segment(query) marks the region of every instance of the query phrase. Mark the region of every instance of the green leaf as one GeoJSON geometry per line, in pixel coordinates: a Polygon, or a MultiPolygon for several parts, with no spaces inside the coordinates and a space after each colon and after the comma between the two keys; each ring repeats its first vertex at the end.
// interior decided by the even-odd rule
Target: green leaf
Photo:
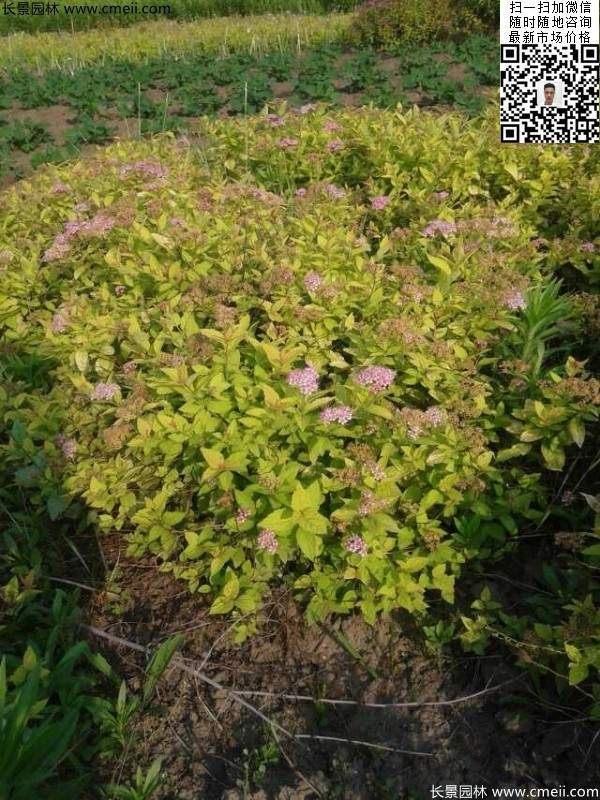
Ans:
{"type": "Polygon", "coordinates": [[[560,471],[563,469],[565,462],[565,450],[553,441],[550,446],[541,445],[541,450],[546,464],[549,469],[555,471],[560,471]]]}
{"type": "Polygon", "coordinates": [[[451,265],[446,258],[438,255],[434,255],[427,253],[427,258],[431,264],[446,275],[451,276],[452,274],[452,269],[451,265]]]}
{"type": "Polygon", "coordinates": [[[275,510],[261,521],[259,525],[263,528],[270,529],[275,533],[284,534],[290,533],[296,523],[294,516],[290,514],[289,510],[281,508],[275,510]]]}
{"type": "Polygon", "coordinates": [[[168,666],[177,649],[183,644],[185,638],[181,635],[177,635],[166,640],[160,645],[152,657],[148,665],[146,672],[146,679],[143,690],[143,703],[146,704],[153,694],[158,681],[168,666]]]}
{"type": "Polygon", "coordinates": [[[83,373],[87,370],[89,362],[89,358],[88,353],[84,351],[79,350],[74,352],[74,360],[77,367],[79,371],[83,373]]]}
{"type": "Polygon", "coordinates": [[[240,589],[238,576],[229,568],[226,573],[226,581],[222,591],[222,596],[228,599],[234,600],[238,597],[240,589]]]}
{"type": "Polygon", "coordinates": [[[311,510],[316,511],[322,503],[322,497],[318,481],[314,481],[306,490],[301,484],[297,484],[292,496],[291,505],[292,509],[297,512],[301,512],[305,510],[311,510]]]}
{"type": "Polygon", "coordinates": [[[47,499],[46,504],[47,510],[51,520],[54,521],[67,509],[71,501],[67,498],[56,495],[53,495],[47,499]]]}
{"type": "Polygon", "coordinates": [[[305,556],[311,560],[314,560],[320,553],[322,549],[322,540],[314,532],[302,529],[299,529],[296,536],[298,545],[305,556]]]}
{"type": "Polygon", "coordinates": [[[574,443],[576,443],[578,447],[581,447],[585,439],[585,426],[583,422],[580,418],[574,418],[570,420],[568,426],[569,432],[572,438],[574,443]]]}
{"type": "Polygon", "coordinates": [[[580,683],[587,678],[589,671],[589,666],[585,663],[579,663],[575,664],[570,664],[569,668],[569,672],[568,676],[570,685],[576,685],[580,683]]]}
{"type": "Polygon", "coordinates": [[[216,598],[216,599],[211,606],[209,612],[211,614],[227,614],[233,609],[234,605],[234,600],[229,599],[221,596],[216,598]]]}
{"type": "Polygon", "coordinates": [[[201,451],[204,458],[210,467],[217,470],[223,468],[225,460],[222,453],[214,449],[202,448],[201,451]]]}

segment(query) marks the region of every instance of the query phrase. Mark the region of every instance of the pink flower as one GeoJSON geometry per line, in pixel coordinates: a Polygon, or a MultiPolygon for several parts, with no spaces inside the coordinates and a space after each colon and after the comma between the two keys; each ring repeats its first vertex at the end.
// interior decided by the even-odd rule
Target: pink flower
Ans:
{"type": "Polygon", "coordinates": [[[355,535],[346,540],[345,544],[345,548],[348,552],[362,556],[367,556],[368,550],[366,543],[362,537],[357,535],[355,535]]]}
{"type": "Polygon", "coordinates": [[[278,542],[275,533],[269,529],[263,529],[258,537],[257,544],[258,549],[263,550],[273,555],[278,549],[278,542]]]}
{"type": "Polygon", "coordinates": [[[279,147],[282,149],[293,149],[298,146],[299,142],[298,140],[292,137],[285,137],[277,141],[278,148],[279,147]]]}
{"type": "Polygon", "coordinates": [[[110,400],[118,393],[119,387],[117,384],[100,382],[94,388],[91,394],[91,400],[110,400]]]}
{"type": "Polygon", "coordinates": [[[588,242],[583,242],[580,247],[581,251],[583,252],[590,253],[594,253],[596,248],[595,249],[595,245],[593,242],[587,241],[588,242]]]}
{"type": "Polygon", "coordinates": [[[367,467],[372,476],[377,480],[383,480],[386,474],[384,469],[380,465],[373,461],[367,463],[367,467]]]}
{"type": "Polygon", "coordinates": [[[180,217],[173,217],[169,220],[169,224],[174,227],[183,227],[187,224],[186,223],[184,219],[180,217]]]}
{"type": "Polygon", "coordinates": [[[115,286],[114,291],[115,295],[118,297],[122,296],[125,292],[126,292],[127,288],[125,285],[120,284],[115,286]]]}
{"type": "Polygon", "coordinates": [[[562,504],[568,506],[572,504],[575,500],[575,493],[571,490],[567,489],[561,494],[560,500],[562,504]]]}
{"type": "Polygon", "coordinates": [[[346,192],[343,188],[338,187],[334,184],[326,184],[325,189],[328,195],[334,199],[340,199],[346,197],[346,192]]]}
{"type": "Polygon", "coordinates": [[[68,318],[64,312],[57,312],[52,319],[51,325],[51,329],[53,333],[62,333],[68,328],[69,322],[68,318]]]}
{"type": "Polygon", "coordinates": [[[307,193],[307,189],[303,187],[297,189],[293,194],[297,197],[305,197],[307,193]]]}
{"type": "Polygon", "coordinates": [[[294,370],[288,374],[287,378],[288,384],[298,388],[303,395],[308,395],[317,391],[319,387],[319,381],[318,374],[313,367],[307,367],[294,370]]]}
{"type": "Polygon", "coordinates": [[[433,193],[433,198],[438,201],[442,201],[448,198],[450,193],[448,191],[442,190],[444,191],[438,191],[433,193]]]}
{"type": "Polygon", "coordinates": [[[421,231],[422,235],[429,237],[435,236],[438,233],[444,236],[455,233],[457,229],[456,223],[438,219],[431,222],[421,231]]]}
{"type": "Polygon", "coordinates": [[[344,142],[338,138],[332,140],[327,143],[327,148],[329,152],[338,152],[344,148],[344,142]]]}
{"type": "Polygon", "coordinates": [[[51,190],[53,194],[60,194],[68,192],[70,188],[66,184],[61,181],[57,181],[52,186],[51,190]]]}
{"type": "Polygon", "coordinates": [[[504,294],[503,299],[503,305],[510,310],[521,310],[526,308],[527,303],[522,293],[515,289],[513,289],[504,294]]]}
{"type": "Polygon", "coordinates": [[[372,198],[370,202],[371,202],[371,206],[374,210],[379,211],[384,210],[388,206],[390,202],[390,198],[387,196],[381,195],[383,196],[377,196],[372,198]]]}
{"type": "Polygon", "coordinates": [[[239,524],[243,524],[249,519],[251,515],[249,510],[245,508],[239,508],[236,517],[236,522],[239,524]]]}
{"type": "Polygon", "coordinates": [[[44,253],[42,258],[43,262],[51,262],[62,258],[70,251],[70,244],[66,234],[58,234],[48,249],[44,253]]]}
{"type": "Polygon", "coordinates": [[[443,423],[444,419],[444,415],[442,410],[438,407],[434,406],[430,406],[424,413],[425,418],[431,425],[436,426],[443,423]]]}
{"type": "Polygon", "coordinates": [[[386,367],[376,366],[371,366],[362,369],[356,376],[356,381],[360,384],[369,388],[370,391],[374,393],[382,391],[388,388],[394,380],[396,374],[394,370],[386,367]]]}
{"type": "Polygon", "coordinates": [[[310,102],[303,105],[298,109],[298,113],[304,115],[316,110],[317,107],[315,103],[310,102]]]}
{"type": "Polygon", "coordinates": [[[127,178],[132,173],[140,174],[148,177],[159,178],[165,177],[169,172],[168,168],[158,162],[150,160],[140,160],[135,162],[129,163],[122,166],[119,173],[119,178],[127,178]]]}
{"type": "Polygon", "coordinates": [[[282,117],[272,113],[269,113],[266,118],[272,127],[280,127],[286,123],[282,117]]]}
{"type": "Polygon", "coordinates": [[[122,369],[123,373],[126,374],[131,374],[136,371],[137,367],[134,361],[128,361],[123,364],[122,369]]]}
{"type": "Polygon", "coordinates": [[[322,281],[321,277],[318,273],[313,271],[307,274],[304,279],[304,285],[308,292],[316,292],[321,285],[322,281]]]}
{"type": "Polygon", "coordinates": [[[56,444],[60,447],[64,456],[68,460],[73,460],[75,457],[77,444],[75,440],[71,438],[69,438],[62,434],[59,434],[55,439],[56,444]]]}
{"type": "Polygon", "coordinates": [[[323,424],[330,424],[334,422],[344,425],[348,423],[353,417],[353,410],[348,406],[338,406],[336,407],[330,407],[323,410],[320,415],[320,419],[323,424]]]}
{"type": "Polygon", "coordinates": [[[334,132],[341,131],[342,127],[337,123],[330,120],[326,120],[323,126],[324,131],[329,132],[334,132]]]}

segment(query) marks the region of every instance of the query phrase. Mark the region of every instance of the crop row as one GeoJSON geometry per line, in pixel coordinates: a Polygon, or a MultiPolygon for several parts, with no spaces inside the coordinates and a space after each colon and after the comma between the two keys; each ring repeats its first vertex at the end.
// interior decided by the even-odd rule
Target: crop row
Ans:
{"type": "Polygon", "coordinates": [[[398,104],[451,104],[472,114],[480,110],[484,102],[482,86],[496,83],[496,49],[493,40],[475,36],[459,46],[448,44],[406,51],[401,57],[385,56],[368,49],[344,53],[339,45],[323,47],[299,55],[282,52],[263,55],[239,54],[217,59],[202,54],[179,60],[161,59],[136,65],[121,61],[80,70],[76,79],[62,69],[49,70],[38,76],[26,70],[12,70],[0,88],[0,108],[34,110],[57,106],[63,115],[61,130],[52,134],[40,118],[8,113],[0,117],[0,146],[7,153],[3,161],[15,164],[15,150],[33,154],[32,166],[49,161],[59,162],[73,156],[81,144],[102,144],[123,130],[136,135],[170,130],[186,130],[194,118],[207,114],[249,114],[284,100],[293,107],[320,100],[331,105],[369,105],[392,107],[398,104]]]}

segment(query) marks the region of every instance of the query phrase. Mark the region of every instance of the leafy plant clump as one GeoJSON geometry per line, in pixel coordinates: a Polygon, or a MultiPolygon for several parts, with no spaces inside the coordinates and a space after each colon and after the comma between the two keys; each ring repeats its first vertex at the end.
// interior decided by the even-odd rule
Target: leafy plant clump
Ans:
{"type": "Polygon", "coordinates": [[[465,571],[515,551],[522,530],[543,520],[548,501],[547,476],[562,471],[598,414],[599,384],[569,352],[578,333],[576,316],[539,241],[550,240],[565,202],[575,216],[589,271],[598,271],[591,198],[598,193],[592,157],[565,148],[498,148],[495,120],[374,111],[328,114],[308,105],[299,112],[204,123],[201,154],[185,137],[115,145],[88,162],[49,170],[6,194],[0,257],[0,318],[5,339],[50,364],[36,390],[25,393],[9,383],[0,396],[0,412],[12,431],[1,452],[20,484],[56,518],[74,516],[81,501],[88,507],[88,521],[103,531],[121,531],[133,556],[154,555],[168,572],[212,599],[212,611],[242,617],[237,634],[246,636],[270,586],[290,584],[313,620],[358,609],[369,622],[397,608],[422,618],[432,605],[452,607],[456,582],[465,571]]]}

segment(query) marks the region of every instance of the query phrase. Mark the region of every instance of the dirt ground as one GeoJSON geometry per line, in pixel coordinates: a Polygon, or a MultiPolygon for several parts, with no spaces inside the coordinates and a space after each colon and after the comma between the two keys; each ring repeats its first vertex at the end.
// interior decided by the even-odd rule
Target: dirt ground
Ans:
{"type": "MultiPolygon", "coordinates": [[[[195,596],[149,561],[128,561],[121,551],[118,537],[102,542],[108,568],[119,562],[118,586],[127,587],[126,609],[115,609],[107,595],[96,595],[88,610],[89,623],[114,635],[149,646],[179,632],[186,638],[180,656],[225,688],[247,693],[240,696],[291,734],[325,738],[291,739],[279,729],[274,739],[268,724],[230,695],[171,665],[157,686],[156,710],[137,723],[133,763],[147,764],[160,755],[167,778],[158,796],[166,800],[377,800],[430,798],[432,785],[550,787],[599,785],[598,746],[585,722],[573,722],[565,711],[538,703],[526,673],[509,664],[510,656],[506,651],[442,661],[427,652],[407,620],[387,619],[371,628],[355,615],[324,627],[308,626],[290,594],[283,591],[269,598],[258,634],[241,645],[232,643],[228,620],[209,616],[206,598],[195,596]],[[338,705],[283,698],[283,694],[358,701],[356,705],[338,705]],[[416,707],[369,708],[360,704],[417,702],[416,707]],[[507,681],[509,685],[464,701],[450,702],[507,681]]],[[[94,644],[116,665],[132,691],[140,690],[145,656],[95,639],[94,644]]]]}

